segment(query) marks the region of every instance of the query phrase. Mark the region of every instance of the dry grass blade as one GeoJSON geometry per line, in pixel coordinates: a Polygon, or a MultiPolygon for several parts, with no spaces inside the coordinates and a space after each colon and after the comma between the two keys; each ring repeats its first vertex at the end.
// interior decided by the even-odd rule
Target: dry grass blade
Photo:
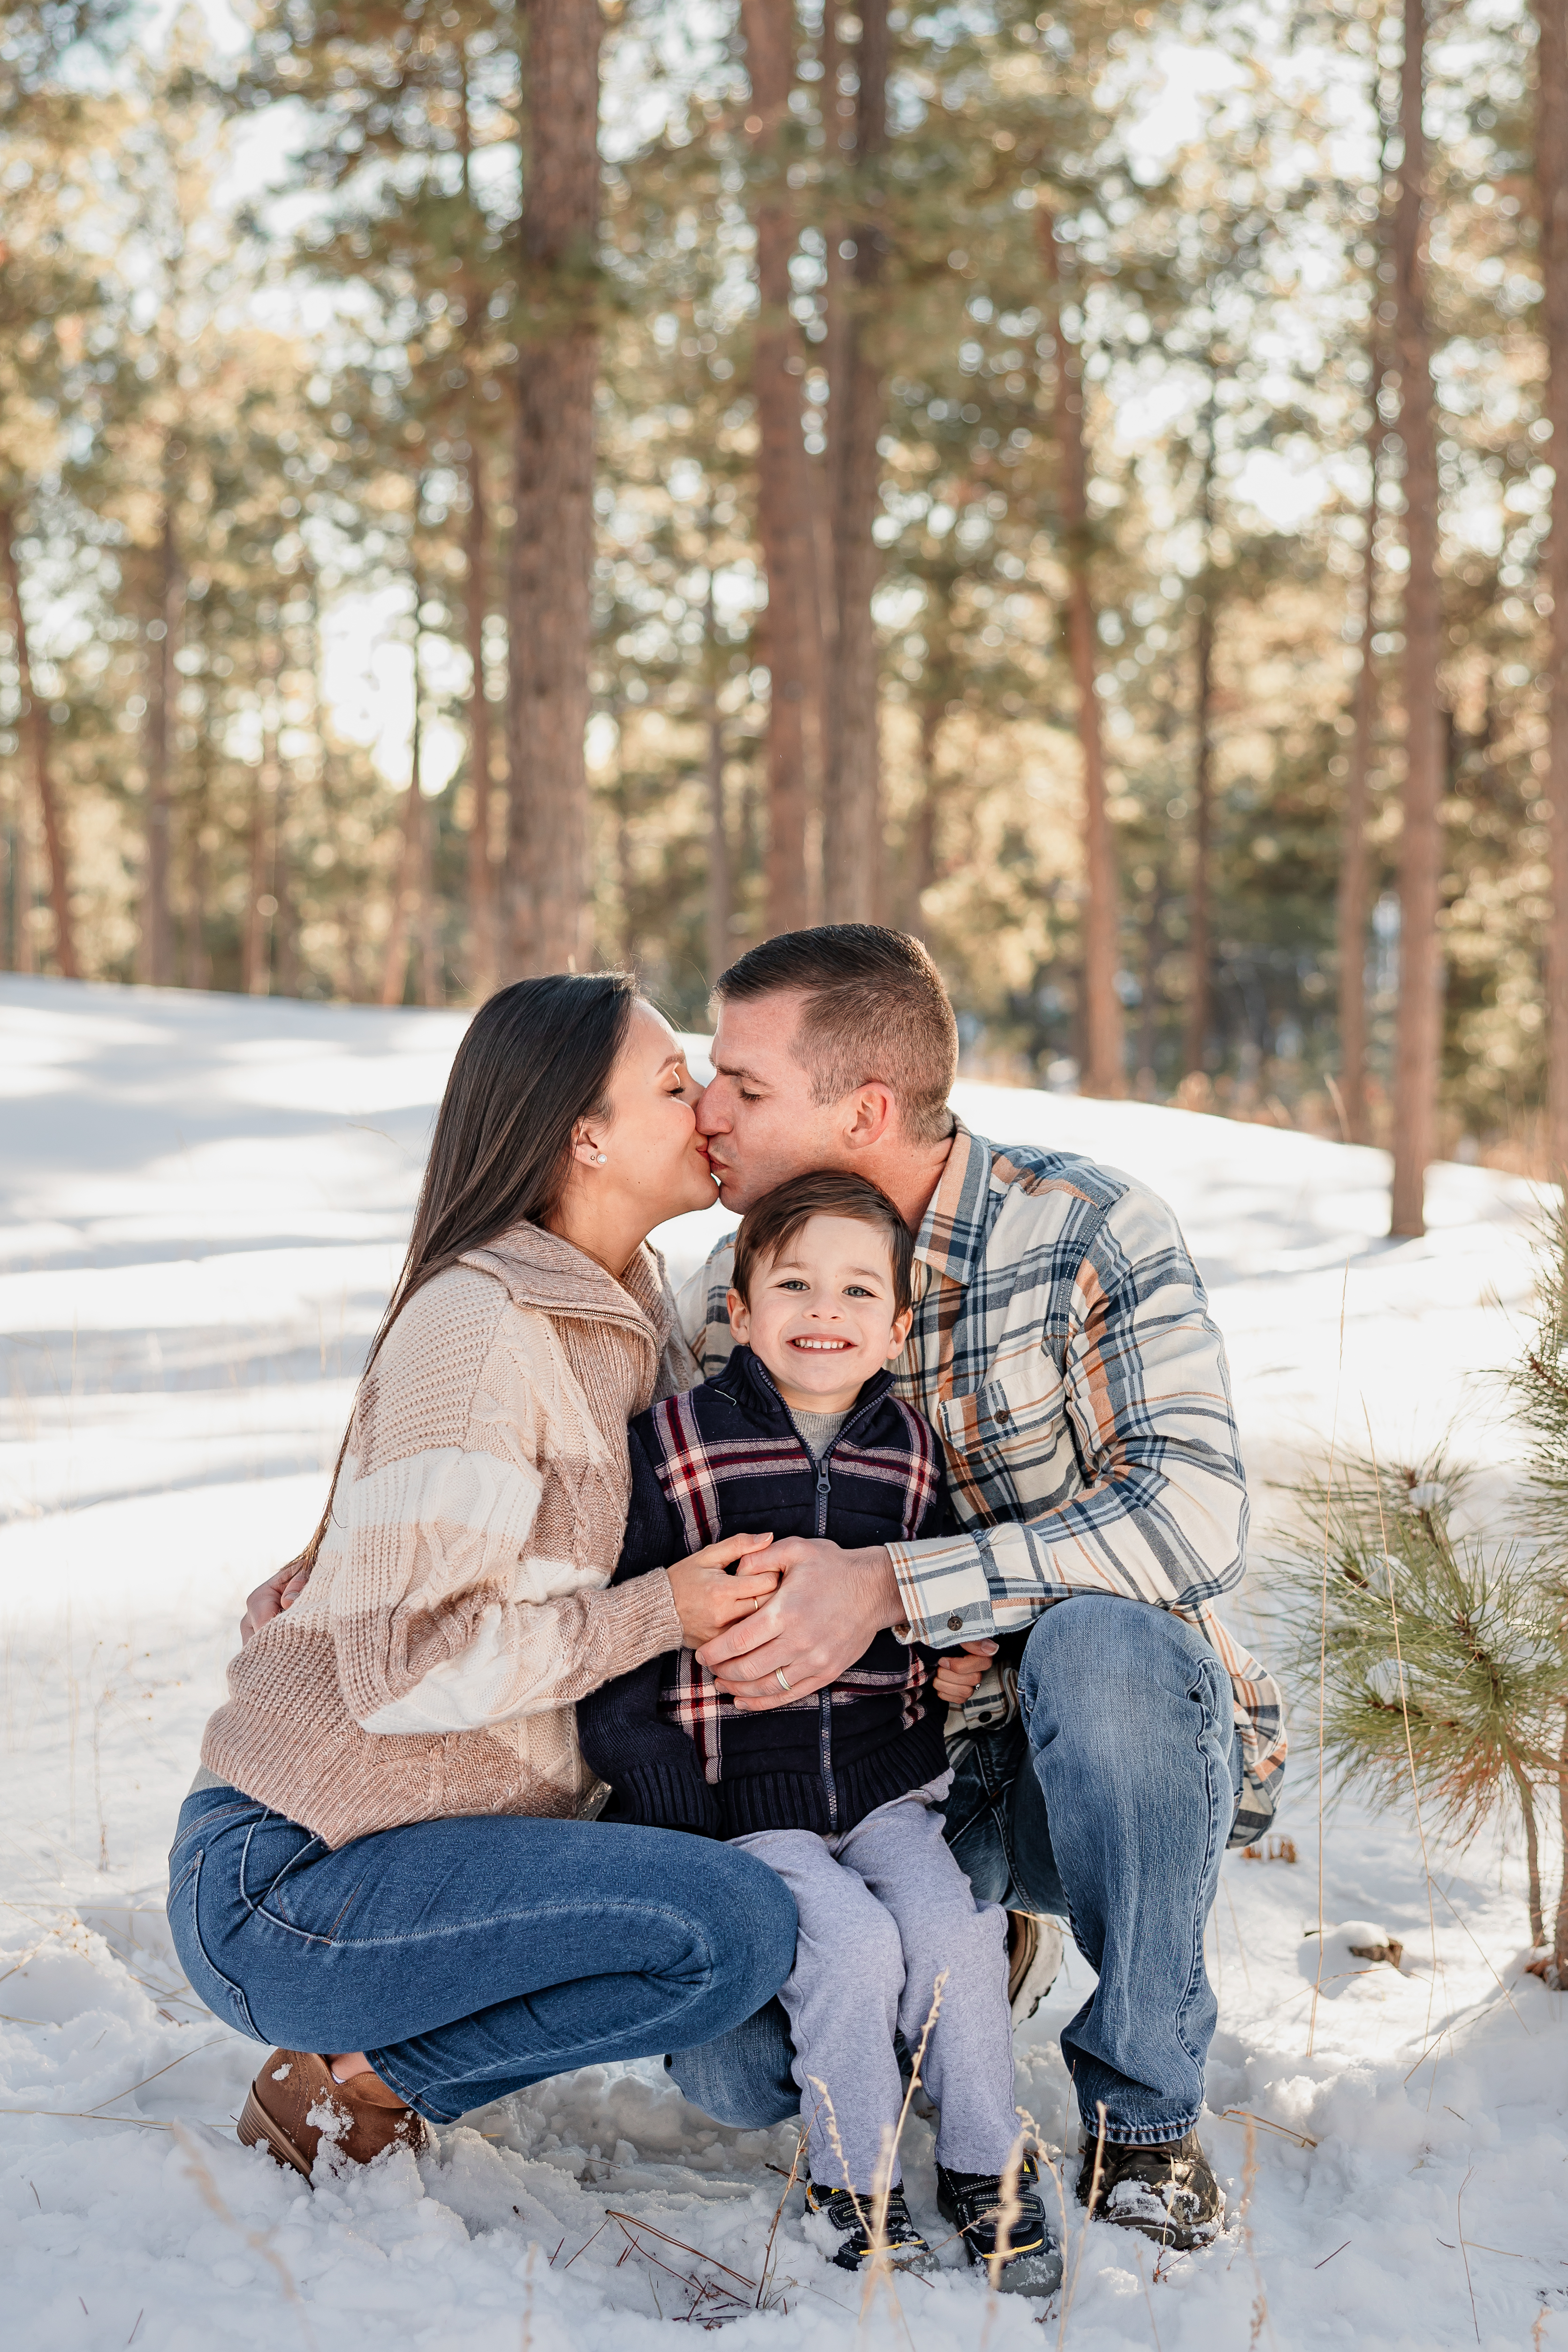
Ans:
{"type": "Polygon", "coordinates": [[[805,2133],[798,2137],[791,2167],[773,2214],[765,2246],[761,2282],[757,2288],[755,2308],[761,2308],[771,2273],[775,2241],[785,2202],[795,2182],[806,2145],[805,2133]]]}
{"type": "Polygon", "coordinates": [[[1334,1459],[1343,1364],[1345,1316],[1348,1289],[1349,1259],[1347,1255],[1342,1281],[1339,1331],[1339,1353],[1331,1433],[1324,1505],[1324,1534],[1321,1587],[1318,1694],[1317,1799],[1318,1832],[1317,1886],[1318,1969],[1313,1989],[1306,2053],[1309,2058],[1313,2054],[1317,2014],[1321,1991],[1324,1923],[1325,1726],[1329,1594],[1334,1459]]]}
{"type": "Polygon", "coordinates": [[[184,2127],[175,2123],[171,2128],[186,2158],[185,2172],[208,2207],[220,2221],[242,2237],[246,2243],[267,2262],[278,2275],[287,2300],[298,2308],[300,2330],[311,2352],[316,2352],[315,2340],[300,2293],[287,2263],[273,2246],[267,2232],[245,2228],[228,2209],[200,2147],[184,2127]]]}
{"type": "MultiPolygon", "coordinates": [[[[1070,2269],[1066,2271],[1058,2329],[1058,2352],[1064,2343],[1068,2317],[1086,2255],[1088,2233],[1098,2199],[1103,2169],[1107,2114],[1104,2103],[1097,2104],[1098,2126],[1089,2193],[1076,2252],[1070,2269]]],[[[1064,2207],[1064,2258],[1066,2248],[1065,2210],[1064,2207]]]]}
{"type": "Polygon", "coordinates": [[[119,2124],[136,2127],[166,2130],[174,2128],[168,2121],[141,2117],[117,2117],[94,2111],[72,2111],[5,2106],[0,2108],[0,2114],[49,2117],[53,2119],[85,2120],[100,2124],[119,2124]]]}
{"type": "Polygon", "coordinates": [[[868,2307],[878,2270],[887,2274],[891,2295],[890,2265],[887,2252],[887,2214],[891,2193],[893,2173],[914,2095],[921,2081],[925,2054],[939,2015],[949,1972],[943,1969],[934,1979],[932,1997],[911,2065],[910,2079],[889,2139],[884,2147],[880,2180],[874,2200],[871,2271],[862,2308],[868,2307]]]}
{"type": "Polygon", "coordinates": [[[1287,2126],[1245,2110],[1228,2108],[1223,2112],[1223,2118],[1240,2120],[1258,2125],[1293,2140],[1304,2147],[1316,2147],[1319,2144],[1313,2137],[1290,2126],[1287,2126]]]}
{"type": "Polygon", "coordinates": [[[639,2231],[657,2239],[661,2242],[710,2265],[754,2294],[759,2284],[702,2251],[641,2219],[614,2209],[606,2209],[606,2221],[615,2221],[628,2236],[639,2231]]]}
{"type": "Polygon", "coordinates": [[[1481,2341],[1468,2249],[1463,2230],[1462,2201],[1464,2191],[1473,2175],[1472,2168],[1468,2172],[1457,2196],[1457,2214],[1458,2241],[1464,2265],[1476,2340],[1479,2346],[1481,2341]]]}
{"type": "MultiPolygon", "coordinates": [[[[1437,1968],[1435,1909],[1432,1903],[1433,1883],[1425,1832],[1410,1725],[1410,1705],[1405,1701],[1400,1708],[1415,1818],[1426,1884],[1432,1950],[1433,1970],[1429,1984],[1426,2032],[1429,2035],[1437,1968]]],[[[1365,1413],[1369,1449],[1373,1469],[1381,1539],[1385,1561],[1390,1611],[1402,1701],[1410,1687],[1405,1678],[1400,1638],[1394,1564],[1389,1557],[1381,1478],[1377,1475],[1377,1458],[1370,1423],[1370,1413],[1365,1413]]]]}
{"type": "Polygon", "coordinates": [[[224,2037],[215,2037],[195,2050],[184,2053],[163,2066],[107,2099],[96,2104],[94,2113],[131,2095],[179,2064],[208,2049],[217,2046],[224,2037]]]}
{"type": "Polygon", "coordinates": [[[986,2261],[989,2294],[986,2317],[978,2352],[985,2352],[998,2305],[1000,2278],[1011,2250],[1012,2233],[1022,2210],[1019,2191],[1019,2181],[1027,2142],[1027,2132],[1020,2132],[1011,2149],[1002,2177],[994,2252],[986,2261]]]}
{"type": "Polygon", "coordinates": [[[1529,2030],[1510,1994],[1507,1986],[1462,1916],[1441,1886],[1437,1885],[1436,1890],[1466,1934],[1495,1980],[1527,2036],[1529,2030]]]}

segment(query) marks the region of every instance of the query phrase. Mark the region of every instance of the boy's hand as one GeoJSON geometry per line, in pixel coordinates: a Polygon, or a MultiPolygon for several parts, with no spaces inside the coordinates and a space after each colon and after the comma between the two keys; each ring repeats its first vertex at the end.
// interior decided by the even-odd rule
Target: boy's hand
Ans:
{"type": "Polygon", "coordinates": [[[714,1640],[729,1627],[757,1612],[779,1584],[780,1571],[749,1559],[773,1543],[772,1533],[739,1534],[707,1547],[669,1567],[668,1571],[685,1646],[695,1649],[714,1640]]]}
{"type": "Polygon", "coordinates": [[[296,1568],[291,1562],[250,1593],[239,1627],[242,1646],[249,1642],[263,1625],[294,1602],[308,1584],[311,1571],[310,1568],[296,1568]]]}
{"type": "Polygon", "coordinates": [[[956,1650],[943,1654],[933,1678],[932,1687],[936,1696],[950,1705],[962,1704],[973,1695],[996,1650],[997,1644],[991,1641],[965,1643],[956,1650]]]}

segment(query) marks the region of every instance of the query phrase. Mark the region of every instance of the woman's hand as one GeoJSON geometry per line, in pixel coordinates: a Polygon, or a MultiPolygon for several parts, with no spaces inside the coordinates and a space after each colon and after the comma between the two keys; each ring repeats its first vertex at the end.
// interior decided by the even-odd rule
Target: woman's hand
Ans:
{"type": "Polygon", "coordinates": [[[261,1627],[282,1611],[289,1608],[304,1590],[311,1572],[309,1567],[299,1568],[290,1563],[250,1593],[239,1629],[242,1646],[252,1639],[261,1627]]]}
{"type": "Polygon", "coordinates": [[[966,1643],[955,1650],[943,1654],[933,1678],[932,1687],[936,1696],[949,1705],[962,1704],[971,1696],[982,1679],[997,1647],[994,1642],[966,1643]]]}
{"type": "Polygon", "coordinates": [[[699,1648],[760,1607],[777,1587],[780,1572],[748,1559],[773,1543],[771,1532],[736,1535],[707,1547],[669,1567],[668,1572],[686,1647],[699,1648]]]}

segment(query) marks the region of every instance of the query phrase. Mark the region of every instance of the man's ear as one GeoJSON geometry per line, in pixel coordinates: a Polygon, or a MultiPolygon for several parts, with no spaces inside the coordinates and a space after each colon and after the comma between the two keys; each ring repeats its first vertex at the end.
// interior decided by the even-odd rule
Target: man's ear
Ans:
{"type": "Polygon", "coordinates": [[[900,1353],[912,1325],[914,1311],[912,1306],[900,1310],[895,1317],[891,1327],[887,1359],[889,1362],[900,1353]]]}
{"type": "Polygon", "coordinates": [[[732,1337],[739,1345],[748,1344],[750,1325],[750,1311],[747,1304],[739,1292],[731,1286],[727,1293],[727,1307],[732,1337]]]}
{"type": "Polygon", "coordinates": [[[890,1089],[879,1082],[868,1082],[848,1097],[844,1106],[848,1117],[842,1134],[845,1145],[852,1153],[884,1142],[897,1126],[899,1116],[897,1102],[890,1089]]]}

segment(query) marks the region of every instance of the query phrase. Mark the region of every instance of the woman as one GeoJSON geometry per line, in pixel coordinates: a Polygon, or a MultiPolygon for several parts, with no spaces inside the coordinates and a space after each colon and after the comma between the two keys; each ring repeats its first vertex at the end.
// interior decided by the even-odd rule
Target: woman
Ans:
{"type": "Polygon", "coordinates": [[[309,2175],[322,2137],[360,2160],[556,2072],[704,2043],[763,2007],[789,1972],[796,1933],[791,1897],[764,1864],[715,1842],[583,1820],[594,1784],[575,1744],[574,1701],[660,1652],[709,1641],[773,1588],[771,1572],[732,1564],[765,1538],[732,1538],[654,1575],[612,1590],[628,1496],[627,1417],[693,1378],[648,1230],[714,1194],[679,1044],[624,975],[517,982],[480,1009],[458,1049],[439,1113],[406,1261],[361,1381],[327,1510],[278,1608],[273,1588],[254,1595],[226,1703],[210,1719],[171,1856],[170,1927],[192,1986],[218,2017],[276,2048],[251,2087],[239,2135],[309,2175]]]}

